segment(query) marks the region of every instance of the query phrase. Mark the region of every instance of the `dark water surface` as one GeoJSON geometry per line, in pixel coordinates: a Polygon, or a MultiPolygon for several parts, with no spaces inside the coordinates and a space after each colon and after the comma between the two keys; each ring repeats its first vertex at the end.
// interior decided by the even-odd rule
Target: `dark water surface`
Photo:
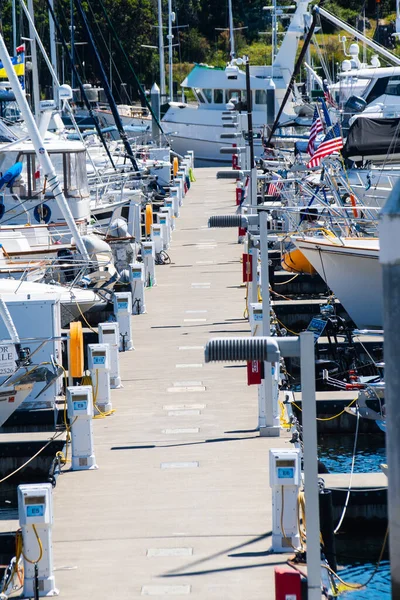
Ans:
{"type": "MultiPolygon", "coordinates": [[[[319,449],[318,454],[320,459],[328,469],[330,473],[349,473],[351,469],[354,441],[354,435],[349,435],[331,435],[319,436],[319,449]]],[[[354,472],[379,472],[381,463],[386,463],[385,439],[383,434],[361,434],[358,436],[354,472]]]]}

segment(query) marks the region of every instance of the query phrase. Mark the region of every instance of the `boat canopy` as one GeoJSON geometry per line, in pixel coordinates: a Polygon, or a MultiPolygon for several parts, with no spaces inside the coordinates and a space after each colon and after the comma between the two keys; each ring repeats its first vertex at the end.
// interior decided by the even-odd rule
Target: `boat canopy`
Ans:
{"type": "Polygon", "coordinates": [[[400,118],[369,118],[360,116],[354,121],[349,130],[345,146],[342,151],[343,156],[354,160],[358,160],[374,156],[384,156],[400,153],[400,118]]]}

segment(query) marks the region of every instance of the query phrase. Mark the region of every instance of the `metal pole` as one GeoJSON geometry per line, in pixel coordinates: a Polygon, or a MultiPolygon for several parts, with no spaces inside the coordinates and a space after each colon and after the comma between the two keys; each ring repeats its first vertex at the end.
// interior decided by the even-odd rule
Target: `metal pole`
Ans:
{"type": "MultiPolygon", "coordinates": [[[[56,41],[56,36],[55,27],[53,19],[49,9],[49,20],[50,42],[50,55],[52,68],[55,75],[58,80],[57,56],[56,41]]],[[[53,76],[53,96],[55,100],[57,96],[57,84],[53,76]]],[[[54,0],[49,0],[51,5],[52,10],[54,11],[54,0]]]]}
{"type": "MultiPolygon", "coordinates": [[[[75,28],[74,23],[74,0],[70,0],[70,30],[71,32],[70,36],[71,52],[71,57],[72,61],[71,66],[71,84],[72,90],[74,87],[74,69],[72,65],[76,64],[75,63],[75,52],[74,43],[75,45],[74,36],[74,32],[75,28]]],[[[54,27],[54,23],[53,21],[53,25],[54,27]]],[[[111,53],[110,51],[110,55],[111,57],[111,53]]]]}
{"type": "Polygon", "coordinates": [[[160,84],[161,102],[165,102],[166,92],[165,75],[164,52],[163,24],[162,17],[162,0],[158,0],[158,16],[159,38],[159,57],[160,79],[160,84]]]}
{"type": "Polygon", "coordinates": [[[277,10],[276,4],[276,0],[273,0],[272,22],[272,46],[271,51],[272,65],[274,62],[276,57],[277,41],[277,33],[276,28],[277,30],[276,8],[277,10]]]}
{"type": "Polygon", "coordinates": [[[251,171],[250,176],[250,206],[257,207],[257,169],[254,158],[254,145],[252,111],[252,93],[250,81],[250,66],[249,59],[247,56],[246,61],[246,93],[247,115],[248,143],[249,145],[250,163],[249,167],[251,171]]]}
{"type": "Polygon", "coordinates": [[[172,43],[173,39],[172,28],[172,0],[168,0],[168,47],[169,69],[169,101],[173,101],[173,48],[172,43]]]}
{"type": "Polygon", "coordinates": [[[400,371],[399,367],[400,345],[399,325],[400,321],[400,305],[399,301],[400,281],[400,180],[395,186],[380,214],[379,232],[380,244],[380,261],[382,265],[383,277],[383,311],[384,333],[385,383],[386,433],[386,441],[388,472],[388,500],[389,528],[390,532],[389,541],[392,587],[392,598],[400,598],[400,513],[399,509],[400,487],[400,445],[398,427],[400,420],[400,405],[398,401],[398,392],[400,388],[400,371]]]}
{"type": "Polygon", "coordinates": [[[16,5],[16,0],[12,0],[12,17],[13,43],[12,54],[14,54],[16,50],[17,44],[17,26],[16,5]]]}
{"type": "Polygon", "coordinates": [[[89,256],[67,202],[60,183],[49,156],[45,148],[37,126],[27,102],[26,98],[14,69],[2,36],[0,34],[0,59],[3,63],[10,83],[33,144],[38,161],[48,182],[48,184],[74,238],[76,245],[84,260],[89,261],[89,256]]]}
{"type": "Polygon", "coordinates": [[[316,412],[315,373],[315,360],[314,335],[310,332],[300,333],[300,357],[302,401],[302,418],[304,453],[304,471],[305,505],[307,528],[307,570],[308,600],[321,600],[321,565],[319,503],[318,469],[316,412]]]}
{"type": "MultiPolygon", "coordinates": [[[[39,82],[38,65],[36,43],[35,32],[32,26],[31,22],[29,22],[29,33],[31,50],[32,70],[32,83],[33,101],[34,111],[36,122],[39,122],[40,114],[40,99],[39,82]]],[[[34,16],[33,0],[28,0],[28,9],[33,22],[34,16]]]]}
{"type": "Polygon", "coordinates": [[[157,119],[152,118],[152,137],[155,143],[159,144],[160,136],[160,132],[157,121],[160,122],[160,90],[156,83],[154,83],[151,89],[151,105],[153,113],[157,119]]]}
{"type": "Polygon", "coordinates": [[[258,303],[258,285],[257,278],[258,256],[258,250],[255,246],[251,247],[249,245],[249,254],[251,254],[251,258],[252,272],[253,276],[250,288],[250,298],[248,301],[251,303],[258,303]]]}
{"type": "Polygon", "coordinates": [[[228,0],[229,25],[230,39],[230,56],[231,62],[235,57],[235,51],[234,34],[233,19],[232,0],[228,0]]]}
{"type": "MultiPolygon", "coordinates": [[[[261,269],[261,284],[262,300],[263,322],[263,336],[270,336],[270,304],[269,281],[268,233],[268,215],[267,211],[259,211],[261,269]]],[[[273,382],[271,364],[265,361],[264,366],[264,384],[260,390],[263,396],[263,401],[265,417],[265,424],[260,427],[260,434],[267,436],[279,436],[280,432],[279,421],[277,406],[278,398],[274,398],[273,382]]],[[[279,364],[275,364],[273,368],[279,368],[279,364]]]]}

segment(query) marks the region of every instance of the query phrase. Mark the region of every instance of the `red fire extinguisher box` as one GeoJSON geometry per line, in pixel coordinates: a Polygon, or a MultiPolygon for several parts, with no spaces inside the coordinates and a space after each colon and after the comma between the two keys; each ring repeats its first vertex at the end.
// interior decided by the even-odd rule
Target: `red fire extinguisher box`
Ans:
{"type": "Polygon", "coordinates": [[[302,578],[300,573],[294,569],[286,565],[275,566],[274,572],[275,574],[275,600],[302,600],[302,589],[301,580],[302,578]]]}
{"type": "Polygon", "coordinates": [[[251,282],[253,281],[252,262],[252,256],[251,254],[243,253],[242,258],[243,277],[243,281],[244,283],[251,282]]]}
{"type": "Polygon", "coordinates": [[[257,360],[247,361],[247,383],[250,387],[250,385],[260,385],[263,377],[263,363],[257,360]]]}

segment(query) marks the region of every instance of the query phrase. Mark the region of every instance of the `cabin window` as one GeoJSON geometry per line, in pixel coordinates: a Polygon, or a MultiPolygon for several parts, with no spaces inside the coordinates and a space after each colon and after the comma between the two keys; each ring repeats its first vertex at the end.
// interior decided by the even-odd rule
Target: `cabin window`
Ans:
{"type": "Polygon", "coordinates": [[[194,88],[194,91],[197,97],[199,102],[202,103],[206,103],[206,101],[203,95],[202,90],[198,88],[194,88]]]}
{"type": "Polygon", "coordinates": [[[393,76],[395,77],[391,77],[387,85],[385,92],[385,94],[395,96],[400,96],[400,76],[393,76]]]}
{"type": "Polygon", "coordinates": [[[208,103],[212,103],[212,90],[210,89],[203,89],[203,93],[208,103]]]}
{"type": "Polygon", "coordinates": [[[234,99],[238,101],[241,100],[242,102],[246,102],[246,91],[244,90],[228,90],[228,94],[227,98],[229,102],[230,99],[234,99]]]}
{"type": "Polygon", "coordinates": [[[382,95],[386,93],[387,85],[389,81],[389,77],[384,77],[382,78],[378,78],[375,82],[372,88],[365,99],[368,104],[372,102],[376,99],[382,95]]]}
{"type": "Polygon", "coordinates": [[[85,159],[85,152],[78,152],[76,153],[66,154],[66,162],[67,170],[64,176],[64,182],[68,181],[67,192],[66,190],[67,195],[75,197],[81,197],[89,195],[89,192],[87,188],[87,175],[85,159]]]}
{"type": "Polygon", "coordinates": [[[255,93],[255,104],[259,104],[265,105],[267,100],[266,90],[256,90],[255,93]]]}
{"type": "Polygon", "coordinates": [[[218,104],[222,104],[224,101],[224,91],[221,89],[215,89],[214,92],[214,103],[218,104]]]}

